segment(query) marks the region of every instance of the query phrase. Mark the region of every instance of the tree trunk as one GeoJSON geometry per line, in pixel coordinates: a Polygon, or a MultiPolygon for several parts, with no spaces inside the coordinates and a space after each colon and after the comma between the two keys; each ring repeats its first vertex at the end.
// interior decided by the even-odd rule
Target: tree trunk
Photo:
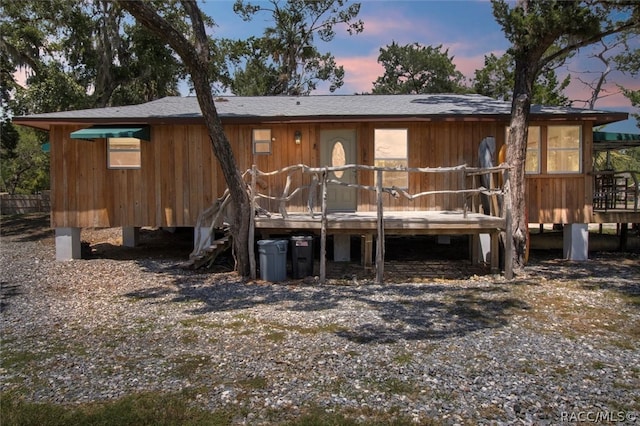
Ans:
{"type": "Polygon", "coordinates": [[[508,143],[507,148],[506,160],[511,169],[509,176],[510,194],[512,221],[511,227],[512,235],[512,240],[504,243],[511,244],[513,256],[512,260],[514,271],[519,271],[524,267],[528,230],[528,224],[526,219],[525,172],[525,165],[527,146],[529,116],[530,114],[534,71],[530,67],[527,61],[516,58],[515,77],[515,86],[508,143]]]}
{"type": "Polygon", "coordinates": [[[182,59],[190,73],[201,111],[208,130],[213,151],[220,165],[230,193],[233,214],[230,225],[237,271],[243,276],[249,276],[250,268],[248,240],[251,210],[246,185],[238,168],[229,142],[225,134],[215,106],[209,74],[211,64],[209,46],[201,13],[195,0],[181,0],[182,5],[190,18],[195,37],[194,44],[186,39],[181,32],[157,14],[156,10],[148,2],[120,0],[120,4],[142,24],[171,46],[182,59]]]}

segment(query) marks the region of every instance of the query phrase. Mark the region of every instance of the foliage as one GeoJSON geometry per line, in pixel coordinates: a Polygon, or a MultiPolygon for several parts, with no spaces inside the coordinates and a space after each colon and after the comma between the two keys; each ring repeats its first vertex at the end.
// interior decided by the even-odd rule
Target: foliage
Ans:
{"type": "MultiPolygon", "coordinates": [[[[499,58],[492,53],[484,58],[484,68],[475,71],[475,76],[473,82],[473,90],[477,93],[497,99],[508,101],[512,99],[514,82],[514,60],[512,55],[506,53],[499,58]]],[[[554,69],[549,68],[539,75],[534,84],[532,102],[536,104],[552,106],[570,106],[571,102],[562,92],[568,87],[571,80],[569,75],[561,82],[558,81],[557,76],[554,69]]]]}
{"type": "Polygon", "coordinates": [[[19,141],[11,156],[3,157],[0,166],[0,191],[5,191],[11,194],[32,194],[49,188],[49,155],[42,150],[42,144],[46,139],[46,134],[29,128],[20,127],[16,129],[19,136],[19,141]]]}
{"type": "Polygon", "coordinates": [[[303,0],[269,0],[269,5],[265,6],[242,0],[237,0],[233,8],[244,20],[251,21],[257,13],[265,12],[271,15],[273,25],[266,28],[262,37],[253,37],[245,41],[224,41],[219,44],[222,55],[227,58],[228,71],[222,71],[220,77],[224,85],[237,95],[309,95],[320,82],[327,82],[332,92],[343,85],[344,71],[343,66],[338,66],[333,55],[329,53],[321,53],[315,45],[315,36],[324,42],[332,41],[336,34],[336,27],[345,25],[349,34],[356,34],[363,31],[363,22],[356,19],[360,9],[359,2],[346,7],[348,0],[323,0],[311,2],[303,0]]]}
{"type": "MultiPolygon", "coordinates": [[[[26,0],[18,2],[3,2],[0,11],[0,43],[4,48],[7,60],[13,69],[22,68],[30,75],[18,101],[18,110],[22,113],[50,112],[59,110],[110,106],[145,102],[159,97],[178,94],[177,85],[183,74],[182,66],[167,47],[156,42],[149,32],[139,25],[127,23],[124,13],[116,3],[106,0],[52,0],[45,2],[38,0],[26,0]]],[[[175,10],[171,1],[162,7],[168,10],[175,10]]],[[[177,13],[175,20],[180,21],[177,13]]]]}
{"type": "MultiPolygon", "coordinates": [[[[640,74],[640,48],[632,49],[627,48],[624,52],[616,56],[614,59],[617,65],[620,70],[629,74],[637,78],[640,74]]],[[[623,93],[630,101],[633,107],[640,109],[640,90],[634,90],[619,86],[623,93]]],[[[636,118],[638,127],[640,129],[640,113],[633,113],[632,115],[636,118]]],[[[636,40],[640,34],[640,30],[635,32],[636,40]]]]}
{"type": "Polygon", "coordinates": [[[423,46],[417,43],[401,46],[392,41],[392,44],[380,49],[380,54],[377,61],[382,64],[385,70],[384,75],[375,80],[372,92],[376,94],[411,94],[434,93],[462,93],[468,91],[464,84],[464,75],[457,70],[453,61],[454,57],[449,55],[448,49],[442,51],[442,45],[434,46],[423,46]]]}
{"type": "Polygon", "coordinates": [[[639,147],[617,151],[611,151],[607,160],[607,152],[598,152],[594,159],[594,170],[605,170],[610,169],[618,171],[627,171],[631,170],[636,171],[640,171],[640,148],[639,147]]]}

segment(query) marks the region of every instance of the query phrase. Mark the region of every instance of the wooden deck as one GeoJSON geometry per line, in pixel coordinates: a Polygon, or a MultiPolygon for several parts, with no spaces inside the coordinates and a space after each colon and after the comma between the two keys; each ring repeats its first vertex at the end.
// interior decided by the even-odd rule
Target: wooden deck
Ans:
{"type": "MultiPolygon", "coordinates": [[[[390,235],[399,234],[472,234],[496,232],[505,228],[505,218],[469,212],[465,215],[462,211],[386,211],[383,219],[385,233],[390,235]]],[[[255,218],[255,229],[266,233],[284,233],[297,230],[320,232],[322,218],[320,214],[315,215],[290,213],[286,219],[280,214],[272,214],[271,217],[259,216],[255,218]]],[[[377,232],[377,212],[335,212],[327,214],[327,233],[331,234],[342,233],[356,234],[377,232]]]]}
{"type": "MultiPolygon", "coordinates": [[[[491,270],[496,274],[499,270],[499,235],[506,227],[506,220],[500,217],[461,211],[391,211],[385,213],[383,220],[385,235],[469,235],[473,237],[470,254],[473,261],[478,258],[477,250],[478,244],[476,240],[480,234],[489,234],[491,239],[491,270]]],[[[333,212],[326,215],[326,233],[330,235],[356,235],[362,237],[362,263],[365,268],[372,267],[372,255],[373,241],[378,231],[378,212],[333,212]]],[[[320,235],[322,228],[322,216],[316,213],[313,217],[309,214],[295,214],[291,213],[286,218],[279,214],[255,217],[255,230],[265,238],[272,234],[283,234],[295,232],[312,232],[320,235]]]]}

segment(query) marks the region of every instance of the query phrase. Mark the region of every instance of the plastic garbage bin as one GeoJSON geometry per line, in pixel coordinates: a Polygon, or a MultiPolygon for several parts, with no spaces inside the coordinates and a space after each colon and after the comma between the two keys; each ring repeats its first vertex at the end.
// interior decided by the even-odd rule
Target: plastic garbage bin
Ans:
{"type": "Polygon", "coordinates": [[[256,243],[258,244],[260,271],[260,275],[262,280],[274,282],[286,280],[286,270],[287,248],[288,242],[285,240],[260,240],[256,243]]]}
{"type": "Polygon", "coordinates": [[[298,279],[313,275],[314,258],[313,253],[313,236],[292,236],[291,241],[292,271],[293,278],[298,279]]]}

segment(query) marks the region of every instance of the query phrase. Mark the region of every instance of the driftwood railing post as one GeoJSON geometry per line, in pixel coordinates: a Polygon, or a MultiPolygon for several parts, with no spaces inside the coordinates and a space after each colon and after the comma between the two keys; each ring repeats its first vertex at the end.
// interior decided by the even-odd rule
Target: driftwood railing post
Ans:
{"type": "MultiPolygon", "coordinates": [[[[504,265],[505,271],[504,270],[505,278],[509,280],[513,279],[513,256],[512,247],[513,241],[511,209],[510,211],[511,202],[510,200],[511,196],[510,191],[509,170],[507,167],[504,171],[504,184],[503,188],[505,196],[503,201],[505,222],[505,237],[504,241],[505,249],[505,260],[504,265]]],[[[531,243],[528,240],[527,244],[531,243]]]]}
{"type": "Polygon", "coordinates": [[[326,255],[327,211],[327,184],[328,174],[326,166],[322,172],[322,177],[321,210],[321,241],[320,264],[320,281],[323,285],[326,280],[326,255]]]}
{"type": "Polygon", "coordinates": [[[251,170],[251,184],[250,188],[251,202],[251,206],[250,223],[248,241],[248,251],[250,267],[250,278],[255,281],[256,278],[256,262],[254,249],[255,231],[255,223],[256,201],[256,197],[255,193],[256,187],[256,181],[257,167],[254,163],[251,170]]]}
{"type": "Polygon", "coordinates": [[[383,212],[382,182],[382,170],[376,170],[376,179],[377,215],[377,235],[378,233],[376,252],[376,284],[383,284],[384,266],[384,235],[383,212]]]}

